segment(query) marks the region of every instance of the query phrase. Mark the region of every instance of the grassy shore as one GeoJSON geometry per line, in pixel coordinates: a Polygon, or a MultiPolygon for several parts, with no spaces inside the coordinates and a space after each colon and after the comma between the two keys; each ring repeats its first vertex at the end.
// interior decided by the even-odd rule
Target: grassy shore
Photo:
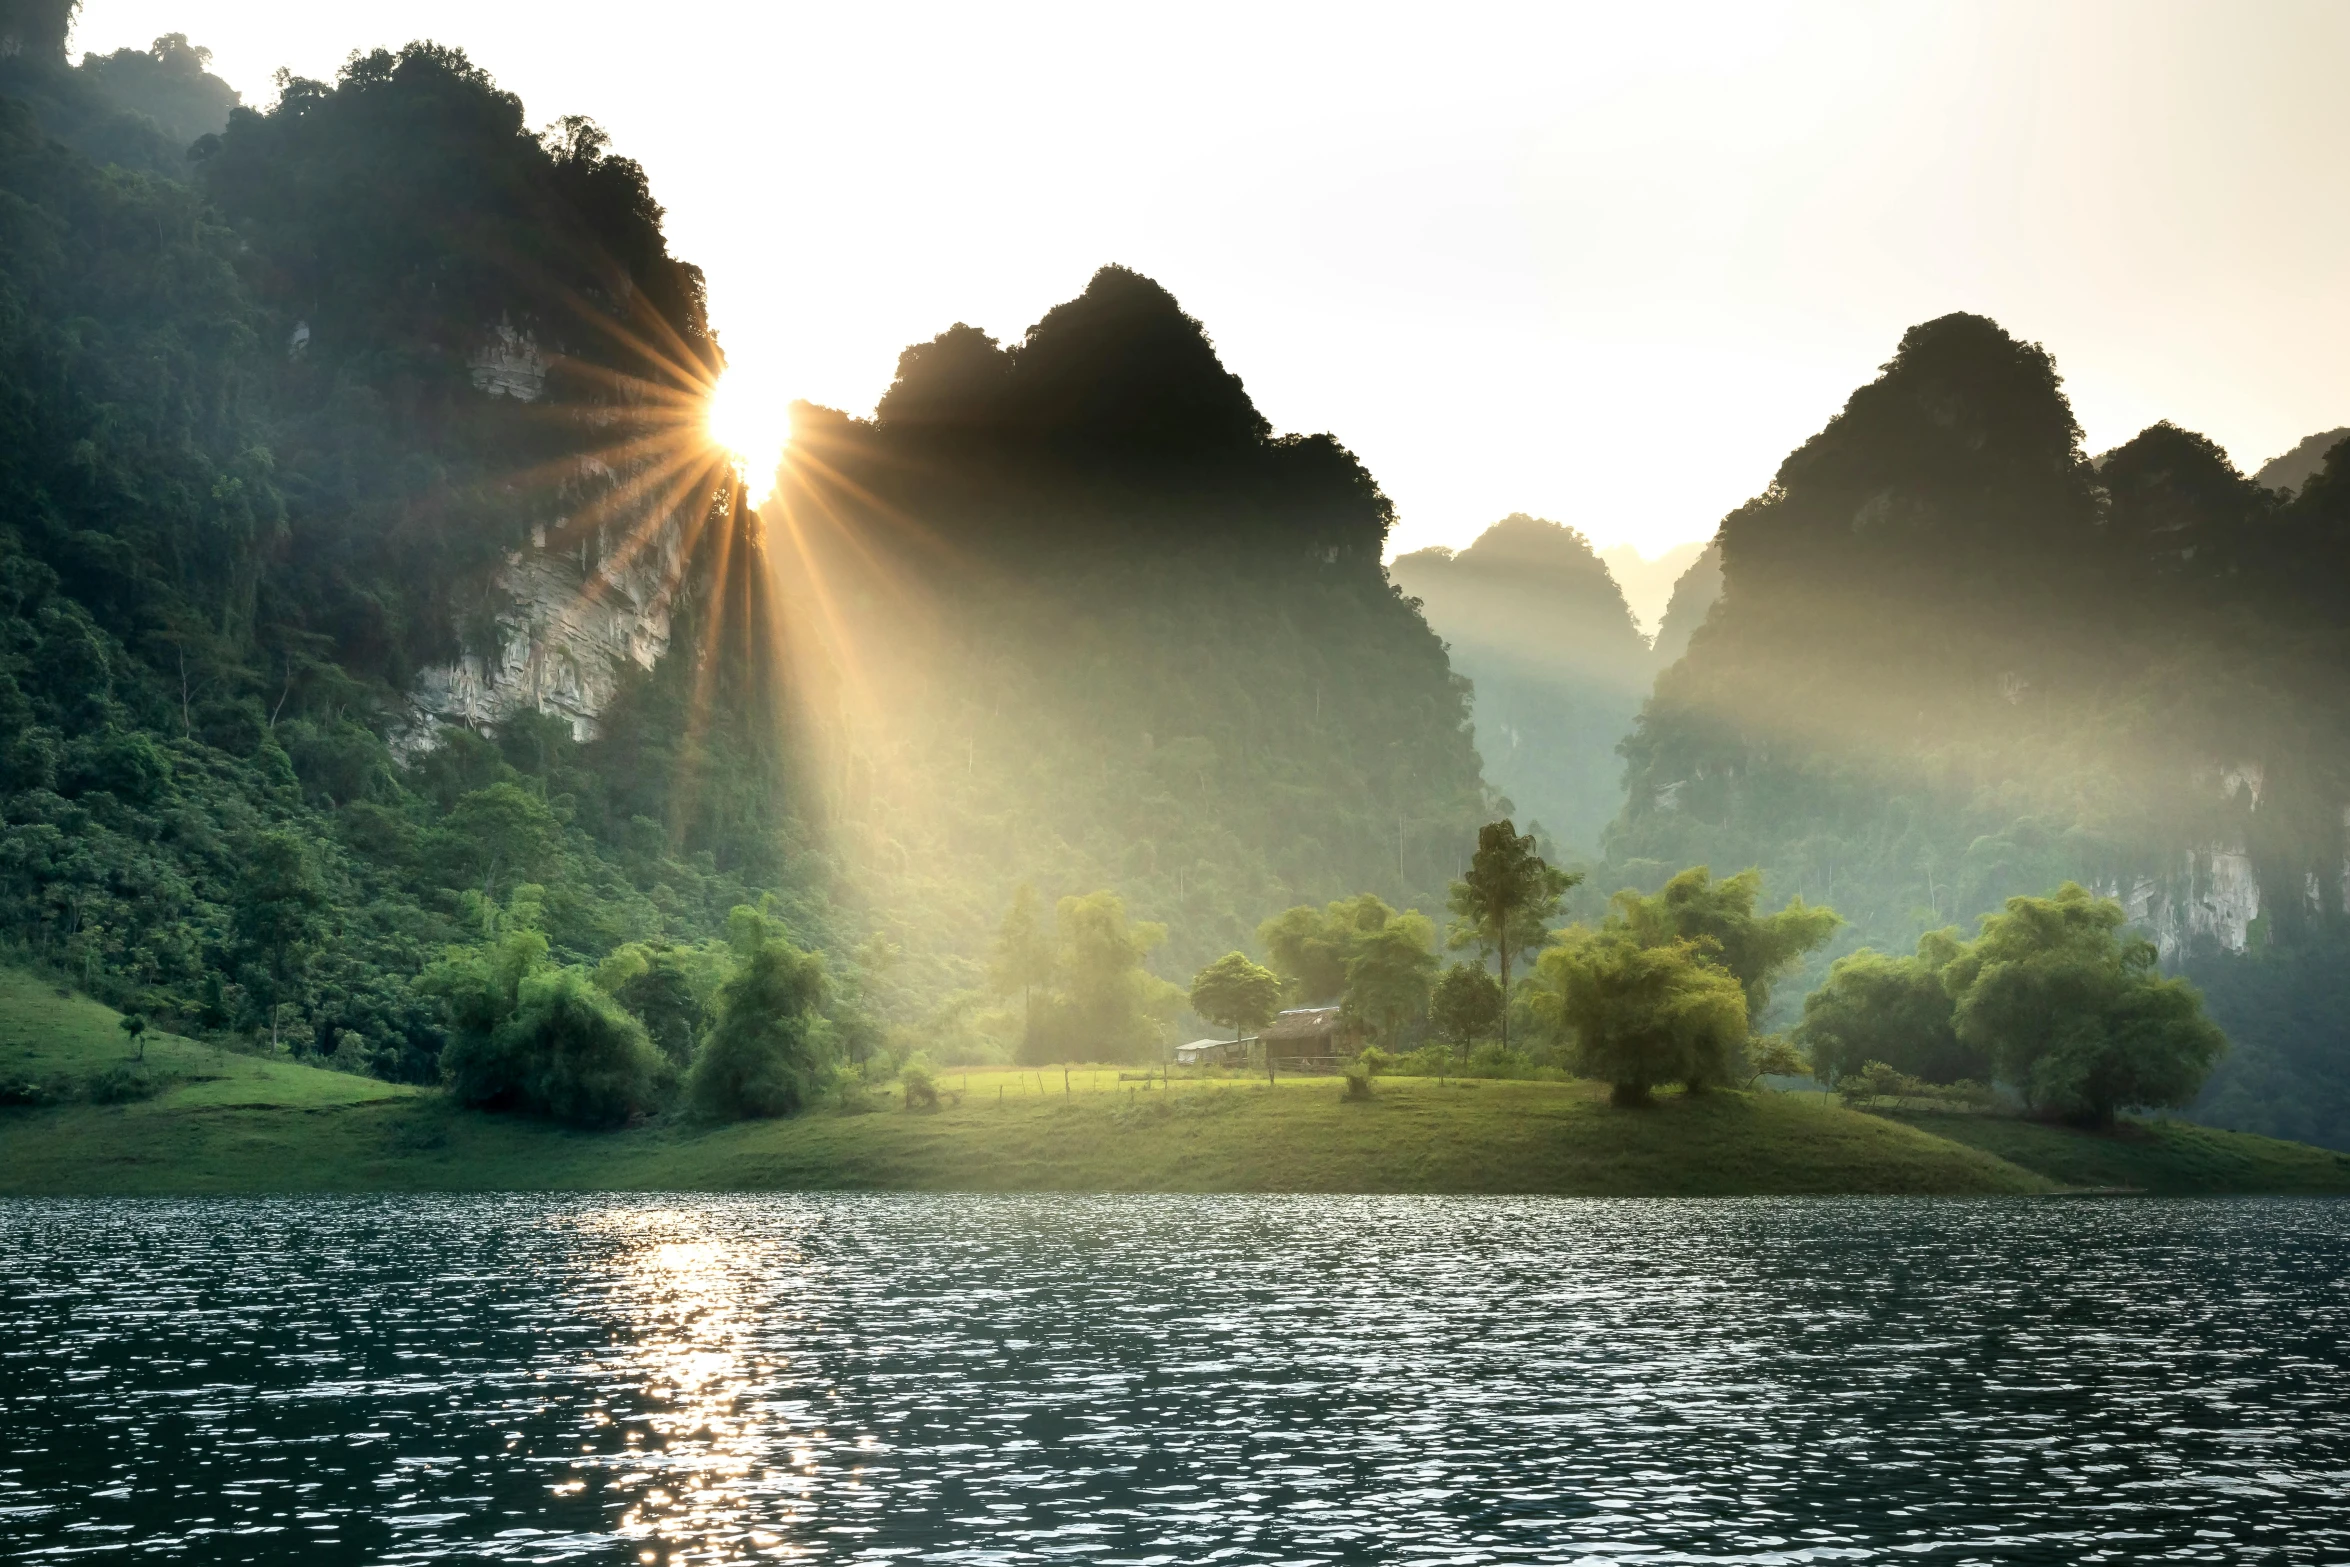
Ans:
{"type": "Polygon", "coordinates": [[[878,1093],[868,1108],[726,1127],[667,1122],[594,1134],[461,1110],[437,1094],[151,1034],[142,1074],[149,1096],[121,1103],[72,1102],[74,1084],[119,1079],[130,1047],[109,1010],[14,972],[0,971],[0,1084],[45,1083],[57,1103],[0,1110],[0,1193],[176,1193],[375,1190],[790,1189],[1419,1192],[1675,1195],[1882,1193],[1965,1195],[2045,1192],[2067,1187],[2133,1187],[2159,1191],[2350,1190],[2350,1158],[2269,1140],[2167,1125],[2100,1138],[2036,1124],[1971,1117],[1889,1117],[1857,1113],[1815,1094],[1665,1095],[1653,1110],[1616,1110],[1596,1084],[1382,1079],[1370,1101],[1349,1101],[1330,1078],[1131,1083],[1116,1068],[946,1073],[947,1103],[933,1112],[878,1093]]]}

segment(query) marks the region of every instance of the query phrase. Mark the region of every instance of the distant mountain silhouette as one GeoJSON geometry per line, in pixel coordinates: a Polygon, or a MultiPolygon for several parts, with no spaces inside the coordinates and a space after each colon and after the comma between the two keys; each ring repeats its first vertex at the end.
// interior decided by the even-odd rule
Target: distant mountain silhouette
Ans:
{"type": "Polygon", "coordinates": [[[1388,567],[1391,581],[1421,601],[1429,623],[1450,645],[1454,666],[1474,682],[1477,744],[1489,781],[1572,855],[1588,856],[1620,800],[1621,764],[1613,748],[1628,730],[1649,683],[1652,655],[1610,570],[1578,531],[1516,513],[1493,525],[1466,550],[1428,549],[1401,556],[1388,567]]]}
{"type": "Polygon", "coordinates": [[[2350,427],[2340,427],[2308,436],[2287,452],[2269,461],[2253,474],[2253,481],[2265,488],[2297,491],[2324,467],[2327,455],[2335,445],[2350,438],[2350,427]]]}

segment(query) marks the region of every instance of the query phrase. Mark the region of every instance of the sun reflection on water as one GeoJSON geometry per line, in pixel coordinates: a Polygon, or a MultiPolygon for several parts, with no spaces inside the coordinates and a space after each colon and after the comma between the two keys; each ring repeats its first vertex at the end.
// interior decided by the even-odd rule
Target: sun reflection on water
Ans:
{"type": "MultiPolygon", "coordinates": [[[[581,1454],[576,1467],[593,1475],[608,1499],[628,1498],[611,1527],[645,1562],[729,1561],[755,1556],[788,1559],[809,1553],[796,1543],[815,1509],[820,1431],[812,1423],[795,1428],[787,1411],[771,1407],[791,1363],[761,1349],[762,1302],[772,1301],[776,1266],[797,1266],[799,1257],[764,1248],[755,1259],[714,1238],[673,1238],[699,1228],[695,1216],[676,1212],[618,1211],[596,1216],[587,1226],[620,1239],[608,1301],[619,1314],[613,1360],[600,1368],[617,1388],[634,1388],[641,1403],[622,1417],[619,1449],[581,1454]]],[[[575,1475],[564,1487],[588,1483],[575,1475]]]]}

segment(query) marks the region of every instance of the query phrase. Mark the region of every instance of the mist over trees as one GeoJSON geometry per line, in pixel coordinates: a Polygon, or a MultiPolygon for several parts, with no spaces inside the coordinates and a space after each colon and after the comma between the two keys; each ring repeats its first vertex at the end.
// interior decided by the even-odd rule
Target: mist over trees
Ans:
{"type": "Polygon", "coordinates": [[[1445,638],[1454,667],[1472,683],[1476,743],[1489,782],[1529,824],[1537,825],[1571,858],[1589,858],[1621,799],[1622,762],[1613,749],[1630,728],[1654,674],[1654,657],[1611,573],[1579,532],[1552,522],[1517,513],[1491,526],[1464,551],[1430,548],[1399,556],[1388,571],[1399,590],[1419,600],[1429,625],[1445,638]]]}
{"type": "Polygon", "coordinates": [[[794,616],[823,675],[804,692],[805,745],[827,762],[826,823],[882,924],[924,936],[914,962],[935,994],[972,985],[989,926],[1017,881],[1068,894],[1107,888],[1166,927],[1165,973],[1184,974],[1243,941],[1269,909],[1370,889],[1400,903],[1433,902],[1487,803],[1460,682],[1428,627],[1386,580],[1380,558],[1393,510],[1368,472],[1332,437],[1274,435],[1199,324],[1156,281],[1110,266],[1008,345],[964,324],[908,349],[871,422],[803,408],[778,504],[792,516],[794,616]]]}
{"type": "MultiPolygon", "coordinates": [[[[2288,991],[2342,962],[2350,737],[2343,729],[2345,447],[2289,497],[2246,478],[2204,437],[2161,423],[2091,464],[2049,354],[1977,316],[1953,315],[1911,329],[1883,373],[1783,464],[1769,490],[1725,519],[1718,535],[1723,592],[1682,659],[1664,670],[1627,746],[1629,796],[1607,836],[1608,873],[1644,885],[1689,862],[1748,863],[1853,919],[1852,941],[1901,951],[1927,932],[2067,880],[2110,891],[2174,963],[2199,976],[2254,968],[2288,991]]],[[[2253,1011],[2228,1011],[2240,987],[2213,981],[2214,1004],[2242,1047],[2215,1076],[2209,1099],[2251,1129],[2283,1128],[2288,1100],[2339,1103],[2346,1054],[2338,1018],[2314,1037],[2263,1032],[2253,1011]]]]}

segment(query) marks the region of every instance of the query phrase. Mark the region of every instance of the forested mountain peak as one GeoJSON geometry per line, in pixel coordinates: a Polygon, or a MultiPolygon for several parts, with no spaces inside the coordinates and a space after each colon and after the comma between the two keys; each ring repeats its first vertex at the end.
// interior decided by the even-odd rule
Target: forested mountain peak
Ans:
{"type": "Polygon", "coordinates": [[[1052,308],[1009,348],[964,323],[902,353],[896,379],[876,410],[877,421],[889,428],[991,430],[1112,458],[1225,456],[1261,448],[1271,431],[1238,377],[1223,366],[1204,328],[1157,282],[1123,266],[1099,268],[1080,295],[1052,308]]]}
{"type": "Polygon", "coordinates": [[[1396,587],[1418,599],[1430,626],[1448,641],[1455,666],[1473,682],[1478,749],[1489,777],[1517,808],[1578,855],[1589,853],[1619,797],[1615,745],[1629,727],[1650,679],[1651,653],[1611,573],[1579,530],[1518,512],[1492,525],[1461,552],[1437,547],[1400,556],[1388,566],[1396,587]]]}
{"type": "Polygon", "coordinates": [[[7,939],[104,994],[188,1026],[256,1035],[398,1076],[435,1075],[442,1009],[418,987],[422,966],[446,944],[476,938],[525,885],[533,941],[576,961],[630,940],[706,939],[752,886],[821,905],[780,869],[794,851],[793,782],[777,761],[756,530],[698,416],[716,353],[702,318],[697,274],[669,257],[642,175],[577,119],[544,141],[523,130],[519,104],[454,51],[415,45],[355,56],[333,85],[289,80],[275,105],[237,113],[192,167],[156,166],[152,125],[108,168],[48,123],[97,101],[93,78],[50,59],[1,61],[0,129],[0,557],[0,920],[7,939]],[[660,634],[549,647],[533,620],[610,632],[634,556],[663,593],[660,634]],[[604,738],[545,710],[602,680],[604,738]],[[419,675],[447,672],[456,702],[419,711],[419,675]],[[673,620],[688,657],[664,657],[673,620]]]}
{"type": "Polygon", "coordinates": [[[1030,328],[1014,352],[1008,407],[1013,422],[1066,440],[1183,454],[1203,454],[1255,447],[1267,440],[1271,428],[1247,395],[1240,378],[1224,368],[1201,322],[1185,313],[1166,288],[1130,269],[1113,265],[1100,268],[1080,295],[1051,309],[1030,328]]]}
{"type": "Polygon", "coordinates": [[[182,181],[189,177],[191,144],[222,129],[239,95],[208,69],[211,53],[177,32],[158,37],[147,50],[122,48],[107,56],[87,55],[76,69],[67,65],[67,41],[78,0],[0,0],[0,96],[21,101],[34,111],[44,132],[98,161],[182,181]]]}
{"type": "Polygon", "coordinates": [[[1440,547],[1397,557],[1389,571],[1399,586],[1423,600],[1432,623],[1449,641],[1477,644],[1542,663],[1560,658],[1637,659],[1647,646],[1609,569],[1577,529],[1516,512],[1487,528],[1466,548],[1456,552],[1440,547]]]}
{"type": "Polygon", "coordinates": [[[2101,458],[2096,480],[2105,493],[2107,546],[2117,557],[2117,585],[2134,588],[2149,575],[2211,577],[2239,567],[2266,543],[2258,534],[2275,509],[2272,495],[2257,482],[2243,477],[2217,442],[2162,420],[2101,458]]]}
{"type": "Polygon", "coordinates": [[[457,369],[501,323],[532,337],[549,355],[573,354],[651,379],[707,378],[717,370],[699,270],[668,255],[658,206],[639,164],[610,153],[606,136],[588,119],[568,116],[543,136],[527,129],[522,103],[455,48],[415,43],[353,56],[331,84],[291,77],[267,110],[240,108],[200,162],[203,189],[250,240],[258,260],[254,283],[289,327],[305,324],[300,350],[308,357],[437,355],[457,369]]]}
{"type": "Polygon", "coordinates": [[[211,50],[192,44],[185,34],[173,33],[156,38],[148,49],[121,48],[108,55],[86,55],[79,67],[121,108],[149,119],[171,147],[184,151],[205,136],[220,133],[241,96],[210,71],[211,50]]]}
{"type": "Polygon", "coordinates": [[[2350,439],[2350,427],[2339,427],[2306,437],[2287,452],[2267,462],[2253,476],[2254,482],[2271,490],[2297,491],[2325,467],[2327,459],[2335,447],[2350,439]]]}
{"type": "MultiPolygon", "coordinates": [[[[1777,885],[1835,903],[1860,939],[1905,951],[1926,931],[2071,878],[2119,897],[2168,958],[2241,999],[2307,987],[2340,970],[2349,894],[2350,712],[2341,700],[2343,552],[2350,530],[2349,445],[2289,499],[2241,474],[2208,437],[2159,422],[2089,465],[2050,356],[1978,317],[1952,316],[1911,329],[1886,369],[1781,467],[1773,487],[1722,523],[1723,596],[1683,658],[1666,670],[1627,747],[1628,799],[1607,840],[1617,874],[1638,883],[1684,863],[1760,864],[1777,885]]],[[[2242,1123],[2311,1133],[2302,1095],[2334,1095],[2336,1126],[2350,1126],[2350,1100],[2294,1062],[2324,1036],[2236,1009],[2221,1009],[2244,1051],[2215,1080],[2242,1123]]]]}
{"type": "Polygon", "coordinates": [[[795,427],[795,441],[806,459],[846,473],[964,549],[1019,556],[1037,547],[1178,550],[1207,546],[1302,555],[1373,578],[1393,517],[1393,507],[1355,455],[1328,434],[1275,436],[1236,375],[1223,366],[1204,327],[1162,285],[1125,267],[1104,266],[1079,296],[1052,308],[1009,347],[964,322],[905,350],[870,423],[820,411],[795,427]]]}
{"type": "Polygon", "coordinates": [[[2053,359],[2041,346],[2015,339],[1986,317],[1957,313],[1910,328],[1877,379],[1857,390],[1834,419],[1783,462],[1768,493],[1726,520],[1720,536],[1732,588],[1783,568],[1816,579],[1858,571],[1864,563],[1991,594],[2049,580],[2050,564],[2076,550],[2096,526],[2091,473],[2053,359]]]}
{"type": "Polygon", "coordinates": [[[868,871],[868,892],[900,928],[924,931],[920,961],[942,976],[964,973],[1002,902],[1023,879],[1059,895],[1109,887],[1167,926],[1176,961],[1196,964],[1243,941],[1268,908],[1365,890],[1431,907],[1487,800],[1465,724],[1464,693],[1439,644],[1379,567],[1393,508],[1360,462],[1331,436],[1274,436],[1196,321],[1156,281],[1110,266],[1007,347],[966,323],[906,350],[872,422],[814,410],[797,420],[775,506],[795,551],[785,570],[795,624],[837,684],[808,696],[812,745],[835,759],[831,806],[844,860],[868,871]]]}

